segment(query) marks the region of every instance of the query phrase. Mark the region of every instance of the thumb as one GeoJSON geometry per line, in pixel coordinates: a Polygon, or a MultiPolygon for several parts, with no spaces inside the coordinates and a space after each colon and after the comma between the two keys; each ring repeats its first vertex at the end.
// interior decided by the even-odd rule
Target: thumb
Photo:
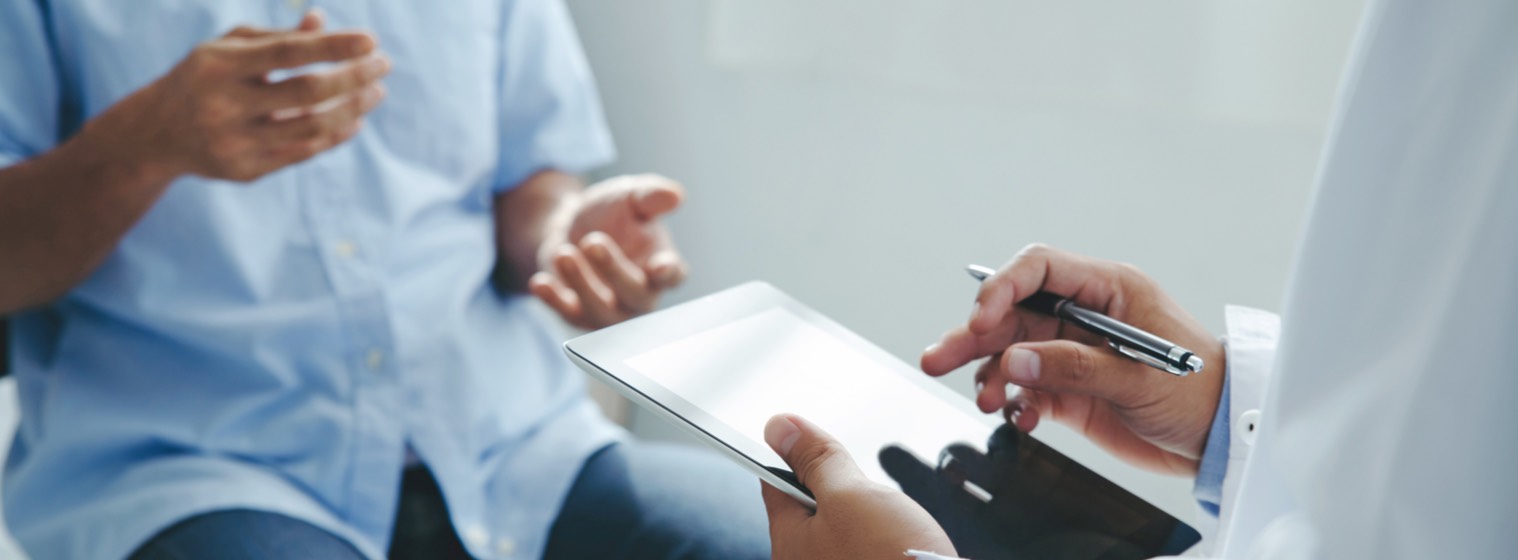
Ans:
{"type": "Polygon", "coordinates": [[[317,31],[323,28],[325,24],[325,12],[317,6],[307,11],[303,16],[296,28],[299,31],[317,31]]]}
{"type": "MultiPolygon", "coordinates": [[[[281,29],[274,29],[245,25],[241,25],[229,31],[225,36],[246,39],[253,39],[285,33],[289,33],[289,30],[281,29]]],[[[319,8],[312,8],[305,13],[294,31],[320,31],[325,24],[325,13],[319,8]]]]}
{"type": "Polygon", "coordinates": [[[684,197],[684,189],[680,184],[670,179],[657,175],[641,175],[636,178],[639,184],[634,188],[632,195],[633,207],[637,216],[643,220],[650,220],[670,212],[679,207],[684,197]]]}
{"type": "Polygon", "coordinates": [[[772,417],[765,427],[765,440],[791,468],[802,484],[811,490],[821,504],[832,491],[846,486],[857,485],[865,479],[863,475],[841,444],[817,427],[795,415],[783,414],[772,417]]]}
{"type": "Polygon", "coordinates": [[[1070,393],[1090,396],[1123,404],[1148,377],[1134,370],[1136,363],[1107,349],[1065,340],[1056,340],[1015,344],[1002,355],[999,371],[1011,382],[1022,387],[1053,393],[1070,393]]]}

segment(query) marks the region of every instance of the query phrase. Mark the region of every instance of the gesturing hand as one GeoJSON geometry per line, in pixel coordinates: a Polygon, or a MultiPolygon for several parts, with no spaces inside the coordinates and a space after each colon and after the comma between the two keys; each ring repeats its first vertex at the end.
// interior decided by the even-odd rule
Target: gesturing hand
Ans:
{"type": "Polygon", "coordinates": [[[812,424],[796,416],[780,415],[771,419],[765,427],[765,440],[788,464],[799,479],[815,496],[817,507],[815,513],[783,492],[765,483],[761,483],[763,499],[769,515],[773,559],[832,560],[878,558],[901,558],[908,549],[923,550],[953,557],[956,551],[947,536],[926,511],[906,495],[868,480],[838,442],[812,424]]]}
{"type": "Polygon", "coordinates": [[[385,93],[378,80],[389,72],[389,60],[377,52],[375,37],[359,31],[322,32],[323,20],[319,12],[311,11],[295,30],[266,30],[242,26],[197,47],[164,76],[119,102],[89,124],[114,139],[114,147],[137,163],[152,166],[171,176],[193,174],[211,178],[248,181],[311,157],[356,135],[364,115],[376,107],[385,93]],[[337,62],[332,68],[271,82],[270,72],[323,62],[337,62]]]}
{"type": "Polygon", "coordinates": [[[954,328],[922,355],[922,370],[931,375],[943,375],[974,360],[992,356],[977,371],[977,404],[985,413],[1002,409],[1024,432],[1032,430],[1045,414],[1084,433],[1088,438],[1126,461],[1155,471],[1181,475],[1194,474],[1216,407],[1226,369],[1222,344],[1165,294],[1153,280],[1133,267],[1095,259],[1036,245],[1028,247],[982,284],[969,324],[954,328]],[[1206,363],[1204,372],[1181,378],[1152,369],[1107,349],[1106,341],[1079,329],[1067,327],[1058,319],[1014,307],[1014,303],[1038,291],[1051,292],[1172,341],[1198,353],[1206,363]],[[1024,388],[1009,399],[1007,383],[1024,388]]]}
{"type": "Polygon", "coordinates": [[[541,299],[571,324],[588,330],[603,327],[652,310],[661,294],[684,280],[687,268],[660,218],[680,206],[684,196],[681,185],[658,175],[632,175],[612,178],[587,188],[552,225],[539,252],[540,271],[528,280],[529,291],[541,299]]]}

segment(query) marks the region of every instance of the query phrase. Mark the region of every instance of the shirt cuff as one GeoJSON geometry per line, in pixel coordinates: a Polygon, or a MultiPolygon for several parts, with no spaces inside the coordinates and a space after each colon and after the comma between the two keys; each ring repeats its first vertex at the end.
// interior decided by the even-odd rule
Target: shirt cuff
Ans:
{"type": "MultiPolygon", "coordinates": [[[[1218,517],[1221,511],[1222,491],[1229,461],[1230,439],[1230,381],[1225,373],[1224,384],[1204,449],[1193,489],[1193,495],[1203,510],[1214,518],[1218,517]]],[[[1225,338],[1225,353],[1227,343],[1225,338]]]]}

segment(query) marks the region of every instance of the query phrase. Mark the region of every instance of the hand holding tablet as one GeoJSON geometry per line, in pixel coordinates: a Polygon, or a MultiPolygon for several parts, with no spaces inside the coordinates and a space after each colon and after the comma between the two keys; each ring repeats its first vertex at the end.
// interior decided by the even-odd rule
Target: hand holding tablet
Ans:
{"type": "MultiPolygon", "coordinates": [[[[792,412],[821,427],[842,443],[867,478],[892,488],[905,487],[891,475],[934,473],[946,482],[954,479],[937,458],[969,450],[985,455],[1000,418],[979,414],[973,403],[845,328],[765,283],[749,283],[577,338],[564,345],[574,363],[608,383],[635,402],[689,432],[778,489],[813,509],[817,503],[789,472],[786,464],[763,442],[764,426],[776,414],[792,412]],[[882,463],[892,458],[919,457],[918,469],[905,462],[882,463]]],[[[1121,505],[1132,519],[1154,521],[1176,529],[1183,549],[1195,541],[1194,532],[1165,513],[1023,434],[1014,452],[998,455],[1010,478],[1031,481],[1021,486],[991,479],[962,479],[933,492],[950,492],[955,504],[973,500],[985,508],[997,503],[996,491],[1017,493],[1051,480],[1060,482],[1038,491],[1061,488],[1081,490],[1070,495],[1094,498],[1075,500],[1105,511],[1121,505]],[[1054,474],[1042,479],[1016,472],[1054,474]]],[[[952,523],[968,514],[939,509],[934,518],[952,523]]],[[[1067,524],[1086,523],[1087,515],[1067,518],[1067,524]]],[[[1043,519],[1052,523],[1070,516],[1050,514],[1043,519]]],[[[920,501],[926,490],[907,488],[920,501]]],[[[1149,545],[1146,556],[1166,552],[1149,545]]],[[[1090,555],[1043,557],[1096,558],[1090,555]]],[[[949,533],[969,534],[956,528],[949,533]]]]}

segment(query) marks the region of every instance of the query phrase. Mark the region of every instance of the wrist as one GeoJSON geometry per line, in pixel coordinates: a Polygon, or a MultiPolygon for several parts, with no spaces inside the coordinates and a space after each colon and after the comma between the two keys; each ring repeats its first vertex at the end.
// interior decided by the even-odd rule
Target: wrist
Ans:
{"type": "Polygon", "coordinates": [[[155,82],[120,101],[96,117],[87,121],[77,134],[62,147],[71,152],[75,160],[99,166],[108,174],[128,184],[146,186],[164,186],[191,171],[170,145],[173,134],[163,129],[163,120],[147,108],[159,85],[155,82]]]}
{"type": "Polygon", "coordinates": [[[530,278],[539,271],[549,269],[555,251],[569,240],[569,231],[575,216],[582,204],[578,179],[549,170],[532,175],[515,187],[496,197],[495,205],[498,257],[496,280],[499,289],[514,291],[525,289],[530,278]]]}

